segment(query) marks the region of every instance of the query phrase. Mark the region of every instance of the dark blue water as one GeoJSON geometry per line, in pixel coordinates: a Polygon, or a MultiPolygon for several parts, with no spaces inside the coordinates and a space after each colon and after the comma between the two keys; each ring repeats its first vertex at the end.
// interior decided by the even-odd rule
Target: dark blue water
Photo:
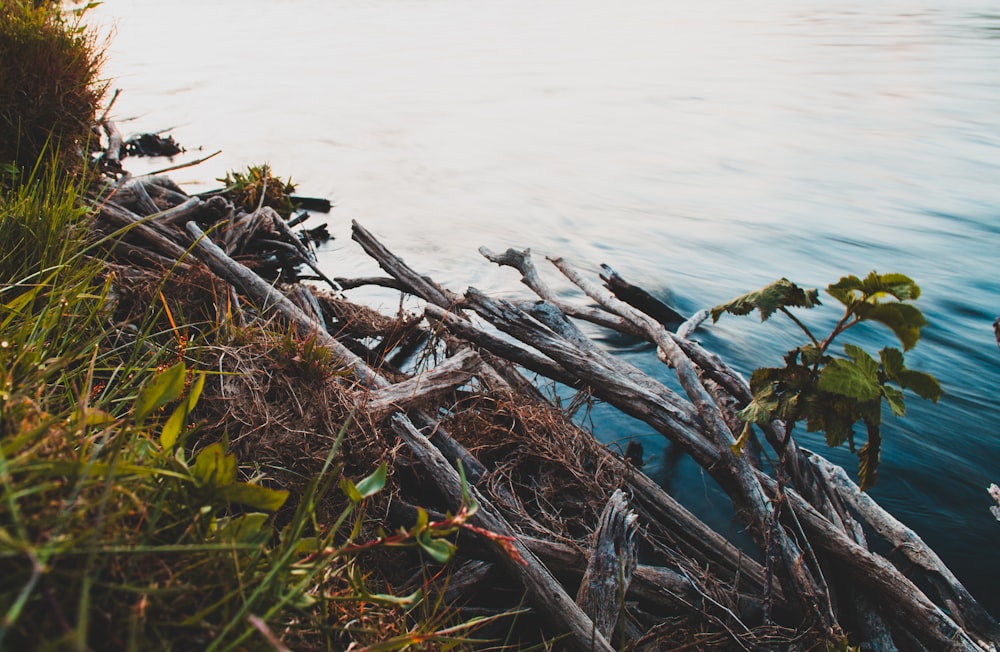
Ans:
{"type": "MultiPolygon", "coordinates": [[[[1000,605],[1000,526],[989,513],[988,483],[1000,480],[1000,355],[990,325],[1000,311],[1000,64],[1000,8],[994,0],[841,2],[811,0],[713,1],[704,3],[505,0],[267,0],[156,3],[106,0],[91,20],[116,27],[108,71],[124,91],[114,110],[125,131],[169,128],[182,144],[225,152],[208,163],[173,175],[194,188],[212,186],[225,170],[265,161],[300,183],[300,192],[336,199],[331,228],[340,238],[324,251],[325,262],[336,275],[371,274],[375,266],[345,237],[350,219],[358,219],[415,267],[458,291],[470,284],[495,293],[521,292],[514,271],[494,267],[478,256],[476,248],[530,247],[539,254],[562,255],[591,270],[603,262],[690,313],[785,276],[804,285],[823,287],[843,275],[895,270],[912,276],[924,290],[919,303],[931,323],[907,365],[937,375],[947,393],[937,406],[909,396],[906,419],[887,419],[882,474],[872,495],[922,535],[995,613],[1000,605]]],[[[697,337],[746,373],[758,365],[775,365],[800,336],[790,324],[728,318],[699,332],[697,337]]],[[[721,501],[697,470],[650,447],[650,471],[689,502],[708,506],[721,501]]],[[[641,425],[594,415],[606,440],[645,433],[641,425]]],[[[621,354],[660,374],[652,354],[621,343],[621,354]]],[[[837,317],[832,305],[807,316],[817,330],[837,317]]],[[[891,342],[874,330],[862,334],[871,351],[891,342]]],[[[855,461],[845,449],[827,453],[853,472],[855,461]]],[[[803,445],[827,449],[815,436],[800,433],[803,445]]],[[[720,516],[719,528],[736,528],[720,516]]]]}

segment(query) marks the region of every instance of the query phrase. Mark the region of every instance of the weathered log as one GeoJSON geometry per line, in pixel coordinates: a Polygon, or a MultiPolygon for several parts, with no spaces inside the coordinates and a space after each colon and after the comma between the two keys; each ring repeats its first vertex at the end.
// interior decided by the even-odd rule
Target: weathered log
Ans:
{"type": "MultiPolygon", "coordinates": [[[[661,613],[682,613],[699,619],[711,612],[717,612],[719,617],[725,617],[744,632],[749,630],[744,626],[740,627],[738,620],[727,606],[715,604],[708,596],[708,590],[687,574],[666,567],[641,564],[636,565],[626,596],[626,602],[642,602],[661,613]]],[[[520,540],[552,573],[572,585],[579,585],[586,568],[589,557],[585,550],[577,546],[521,534],[520,540]]],[[[407,526],[415,521],[418,516],[417,507],[395,499],[389,507],[389,517],[394,526],[407,526]]],[[[481,563],[490,564],[489,560],[497,559],[497,552],[478,539],[469,541],[460,547],[459,553],[481,563]]],[[[759,610],[759,599],[742,594],[738,597],[745,605],[744,610],[759,610]]],[[[445,519],[444,513],[426,510],[430,519],[436,521],[445,519]]]]}
{"type": "Polygon", "coordinates": [[[272,219],[273,223],[284,237],[286,241],[293,245],[298,253],[302,262],[308,266],[325,282],[333,289],[338,292],[342,289],[338,283],[326,275],[318,266],[314,255],[309,251],[298,237],[294,233],[282,217],[271,209],[274,214],[272,219]]]}
{"type": "Polygon", "coordinates": [[[849,478],[843,468],[834,465],[821,456],[813,454],[809,458],[826,480],[861,518],[902,553],[925,574],[939,592],[951,615],[961,626],[984,639],[1000,645],[1000,624],[975,599],[947,567],[936,553],[911,529],[904,525],[887,512],[849,478]]]}
{"type": "Polygon", "coordinates": [[[193,219],[202,224],[213,225],[231,215],[233,208],[226,200],[216,197],[204,201],[196,197],[192,197],[180,204],[155,214],[154,220],[168,224],[182,224],[193,219]]]}
{"type": "Polygon", "coordinates": [[[100,121],[108,135],[108,146],[104,153],[104,159],[110,170],[116,173],[121,173],[121,157],[124,150],[124,140],[120,132],[114,122],[105,118],[100,121]]]}
{"type": "Polygon", "coordinates": [[[99,217],[116,227],[122,232],[127,232],[137,235],[151,246],[155,252],[173,260],[181,260],[186,257],[187,251],[175,242],[172,233],[112,201],[106,201],[98,207],[99,217]]]}
{"type": "Polygon", "coordinates": [[[321,306],[313,293],[301,284],[294,284],[288,290],[288,298],[298,307],[317,323],[318,327],[325,332],[327,327],[321,306]]]}
{"type": "Polygon", "coordinates": [[[793,590],[804,605],[819,618],[824,627],[836,627],[836,620],[828,590],[821,578],[802,564],[803,555],[798,545],[776,522],[775,507],[765,495],[750,466],[743,456],[734,454],[731,449],[736,440],[718,406],[703,386],[692,362],[659,322],[640,312],[582,276],[565,261],[557,258],[552,260],[553,264],[588,295],[610,311],[620,315],[642,329],[657,343],[659,358],[675,369],[679,381],[706,426],[701,432],[713,442],[723,467],[716,467],[716,475],[723,468],[731,477],[729,494],[737,506],[750,509],[747,520],[760,543],[771,537],[781,557],[781,571],[786,590],[793,590]]]}
{"type": "Polygon", "coordinates": [[[428,471],[450,502],[453,510],[457,511],[462,506],[463,492],[467,491],[480,507],[469,519],[472,524],[505,537],[512,550],[519,558],[512,557],[509,551],[501,550],[499,555],[506,569],[520,579],[528,594],[531,605],[559,630],[571,636],[575,649],[613,651],[606,639],[596,628],[592,620],[578,607],[548,570],[516,536],[513,530],[503,517],[497,513],[491,502],[473,487],[463,487],[460,476],[447,462],[436,448],[403,415],[396,415],[392,421],[394,429],[428,471]]]}
{"type": "Polygon", "coordinates": [[[158,208],[158,210],[166,210],[180,205],[187,201],[190,197],[174,184],[169,182],[169,178],[161,175],[151,175],[137,178],[137,181],[141,183],[146,192],[158,208]]]}
{"type": "Polygon", "coordinates": [[[453,356],[431,369],[406,380],[372,391],[365,395],[359,395],[356,401],[357,406],[368,411],[377,417],[392,411],[406,410],[407,406],[425,401],[429,398],[449,392],[470,381],[476,368],[482,364],[482,359],[472,349],[466,349],[453,356]]]}
{"type": "Polygon", "coordinates": [[[581,307],[563,300],[543,281],[531,259],[530,250],[507,249],[503,254],[497,254],[485,247],[480,247],[479,252],[490,261],[503,266],[509,266],[519,271],[522,275],[521,282],[530,288],[542,299],[552,304],[564,315],[578,318],[630,335],[640,337],[642,332],[624,319],[600,309],[588,307],[581,307]]]}
{"type": "Polygon", "coordinates": [[[392,277],[364,277],[356,278],[334,277],[334,281],[344,290],[354,289],[359,287],[370,286],[379,286],[401,291],[407,290],[398,280],[392,277]]]}
{"type": "MultiPolygon", "coordinates": [[[[316,337],[319,343],[329,348],[335,357],[348,368],[357,381],[369,389],[388,387],[389,383],[357,356],[320,326],[317,322],[277,290],[244,266],[228,257],[222,249],[206,236],[194,222],[188,222],[187,229],[196,240],[195,245],[199,258],[218,275],[226,280],[255,302],[264,314],[274,313],[286,323],[293,325],[303,337],[316,337]]],[[[450,459],[464,459],[468,462],[471,456],[442,429],[436,428],[432,439],[436,437],[439,444],[448,450],[450,459]]],[[[471,479],[481,477],[484,471],[481,465],[467,464],[471,479]]],[[[434,424],[433,420],[425,415],[414,415],[423,424],[434,424]]]]}
{"type": "MultiPolygon", "coordinates": [[[[705,525],[642,473],[627,471],[619,459],[608,463],[622,464],[619,470],[627,476],[635,499],[646,520],[651,523],[658,523],[680,547],[682,553],[711,566],[715,572],[735,583],[737,577],[746,590],[762,591],[764,586],[762,567],[705,525]]],[[[425,306],[425,313],[434,321],[438,320],[454,333],[487,349],[498,355],[510,358],[532,370],[569,385],[579,385],[582,381],[559,365],[479,329],[469,322],[434,306],[425,306]]],[[[610,372],[603,376],[589,376],[595,395],[606,397],[604,390],[620,376],[610,372]]],[[[474,294],[473,306],[480,301],[493,302],[474,294]]],[[[636,414],[647,414],[647,409],[641,406],[636,407],[636,414]]]]}
{"type": "Polygon", "coordinates": [[[469,560],[457,568],[450,576],[443,597],[445,603],[451,605],[468,602],[477,595],[488,589],[485,583],[494,570],[494,564],[481,560],[469,560]]]}
{"type": "Polygon", "coordinates": [[[999,522],[1000,520],[1000,488],[995,484],[991,484],[988,488],[988,492],[993,500],[998,504],[990,507],[991,512],[999,522]]]}
{"type": "Polygon", "coordinates": [[[709,318],[710,312],[706,309],[702,309],[695,313],[678,327],[675,333],[676,337],[681,340],[686,340],[703,322],[709,318]]]}
{"type": "Polygon", "coordinates": [[[287,322],[295,326],[304,337],[314,336],[323,345],[329,347],[331,351],[352,373],[359,382],[372,388],[386,385],[385,381],[372,371],[364,361],[339,342],[315,321],[277,290],[244,266],[230,258],[223,250],[204,234],[195,222],[187,222],[187,230],[194,237],[197,256],[214,272],[254,300],[263,313],[276,312],[287,322]]]}
{"type": "Polygon", "coordinates": [[[382,269],[398,280],[411,293],[443,308],[450,308],[459,303],[461,297],[439,286],[430,279],[416,273],[400,258],[389,251],[368,231],[355,221],[352,221],[352,237],[370,256],[376,260],[382,269]]]}
{"type": "Polygon", "coordinates": [[[424,307],[425,314],[432,325],[440,324],[456,335],[485,348],[501,358],[513,361],[531,371],[571,386],[578,386],[579,382],[564,369],[552,360],[481,330],[452,312],[432,304],[424,307]]]}
{"type": "Polygon", "coordinates": [[[120,186],[113,195],[114,201],[120,205],[130,209],[134,212],[144,217],[151,215],[160,211],[160,207],[155,203],[147,191],[145,185],[141,179],[134,178],[129,180],[120,186]]]}
{"type": "Polygon", "coordinates": [[[593,621],[598,630],[609,640],[623,614],[623,601],[631,583],[638,562],[636,513],[630,511],[624,493],[619,489],[614,492],[604,509],[597,529],[594,534],[591,555],[577,594],[576,602],[593,621]]]}
{"type": "Polygon", "coordinates": [[[604,281],[605,285],[616,297],[657,321],[666,328],[671,325],[678,326],[685,322],[686,318],[673,308],[655,297],[642,288],[629,283],[608,265],[602,263],[600,277],[604,281]]]}
{"type": "MultiPolygon", "coordinates": [[[[886,559],[860,546],[827,519],[792,488],[785,489],[789,507],[809,536],[810,542],[840,562],[840,567],[857,582],[879,595],[883,607],[892,615],[897,626],[906,627],[910,633],[933,649],[977,651],[989,648],[985,645],[981,647],[957,624],[936,605],[917,587],[886,559]]],[[[778,482],[762,473],[758,473],[758,479],[769,494],[774,495],[778,482]]]]}
{"type": "Polygon", "coordinates": [[[325,213],[329,213],[332,208],[332,204],[330,200],[326,198],[321,198],[292,195],[289,198],[291,202],[302,209],[309,211],[313,211],[325,213]]]}

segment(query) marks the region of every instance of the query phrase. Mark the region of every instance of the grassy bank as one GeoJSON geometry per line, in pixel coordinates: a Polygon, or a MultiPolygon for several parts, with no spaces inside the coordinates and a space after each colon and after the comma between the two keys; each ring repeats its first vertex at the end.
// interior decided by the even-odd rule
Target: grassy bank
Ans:
{"type": "MultiPolygon", "coordinates": [[[[284,329],[231,322],[229,312],[201,308],[221,305],[199,278],[178,276],[179,269],[155,279],[108,262],[106,241],[91,232],[92,209],[86,198],[100,177],[88,159],[89,141],[105,90],[100,77],[101,49],[73,17],[52,6],[6,0],[0,6],[0,231],[0,571],[0,649],[209,649],[344,649],[352,645],[382,650],[400,649],[420,640],[447,647],[467,634],[466,627],[434,634],[454,622],[425,593],[393,598],[381,578],[367,571],[374,535],[364,513],[385,482],[385,467],[371,459],[368,477],[344,477],[341,445],[352,421],[349,411],[335,408],[338,371],[330,359],[284,329]],[[225,393],[229,376],[269,378],[268,395],[247,395],[247,418],[262,418],[259,427],[274,427],[279,401],[312,399],[333,406],[310,423],[316,463],[274,469],[244,453],[239,460],[228,448],[235,429],[201,397],[225,393]],[[225,357],[239,361],[238,369],[223,370],[225,357]]],[[[449,523],[395,535],[389,543],[401,550],[426,548],[446,557],[450,547],[433,543],[455,529],[449,523]]],[[[420,554],[409,555],[409,574],[420,567],[420,554]]]]}

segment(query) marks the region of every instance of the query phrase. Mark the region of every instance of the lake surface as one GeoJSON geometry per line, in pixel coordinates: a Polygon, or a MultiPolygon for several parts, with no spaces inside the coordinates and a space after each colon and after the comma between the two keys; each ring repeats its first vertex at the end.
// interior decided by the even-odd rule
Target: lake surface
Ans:
{"type": "MultiPolygon", "coordinates": [[[[224,153],[197,167],[171,173],[193,192],[214,187],[226,170],[268,161],[279,175],[294,177],[301,194],[329,197],[338,205],[328,220],[337,239],[320,252],[332,274],[369,275],[377,268],[349,239],[349,221],[356,218],[417,269],[458,292],[470,285],[495,293],[521,292],[516,273],[485,262],[476,248],[529,247],[539,255],[562,255],[591,271],[602,262],[690,314],[783,277],[821,288],[845,274],[897,271],[912,276],[924,290],[919,304],[931,322],[906,364],[937,375],[947,394],[936,406],[910,395],[906,419],[887,418],[881,480],[871,494],[922,536],[995,614],[1000,606],[1000,525],[990,514],[987,484],[1000,481],[1000,354],[990,326],[1000,309],[1000,9],[994,0],[917,1],[713,0],[707,2],[556,0],[257,0],[161,3],[105,0],[89,20],[115,29],[107,72],[123,92],[113,111],[124,133],[167,129],[187,148],[224,153]]],[[[746,373],[758,366],[776,366],[801,337],[788,323],[726,318],[699,331],[698,339],[746,373]]],[[[596,410],[593,419],[605,440],[642,435],[652,457],[646,469],[673,492],[706,509],[724,502],[685,461],[674,463],[646,428],[596,410]]],[[[799,433],[800,440],[854,471],[855,460],[846,449],[829,451],[815,436],[799,433]]],[[[651,350],[614,341],[622,355],[659,374],[651,350]]],[[[833,306],[804,315],[818,330],[837,319],[833,306]]],[[[875,329],[862,334],[873,351],[889,342],[875,329]]],[[[725,532],[736,529],[723,508],[713,523],[725,532]]]]}

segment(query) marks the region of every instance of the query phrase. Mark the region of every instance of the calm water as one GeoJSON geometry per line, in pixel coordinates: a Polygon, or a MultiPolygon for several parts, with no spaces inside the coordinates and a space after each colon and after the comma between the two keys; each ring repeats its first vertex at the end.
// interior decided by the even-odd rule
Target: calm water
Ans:
{"type": "MultiPolygon", "coordinates": [[[[806,286],[824,286],[846,273],[897,271],[912,275],[925,291],[920,303],[931,323],[907,365],[936,374],[948,393],[936,407],[911,396],[908,416],[887,424],[882,479],[872,494],[923,536],[995,613],[1000,608],[1000,526],[988,512],[987,484],[1000,480],[1000,355],[989,325],[1000,312],[1000,8],[994,0],[835,2],[813,0],[713,1],[706,2],[555,0],[257,0],[160,3],[106,0],[90,20],[116,29],[107,70],[124,92],[113,109],[125,132],[167,129],[186,147],[225,151],[208,163],[172,175],[195,190],[213,187],[225,170],[265,161],[300,184],[300,192],[336,200],[329,226],[339,238],[322,252],[333,274],[366,276],[376,268],[348,239],[349,221],[356,218],[418,269],[458,291],[470,284],[497,293],[520,290],[513,270],[495,268],[476,253],[477,247],[530,247],[539,254],[562,255],[590,269],[603,262],[690,313],[785,276],[806,286]]],[[[743,369],[779,364],[781,353],[799,342],[785,324],[726,319],[698,333],[703,342],[743,369]]],[[[650,471],[672,490],[699,504],[721,503],[696,471],[658,454],[649,435],[650,471]]],[[[647,429],[595,412],[594,419],[606,439],[649,434],[647,429]]],[[[621,353],[658,372],[650,352],[621,345],[621,353]]],[[[817,328],[835,318],[832,307],[808,315],[817,328]]],[[[853,460],[845,450],[828,454],[853,470],[853,460]]],[[[826,450],[814,437],[802,435],[804,444],[826,450]]],[[[722,514],[718,527],[734,528],[722,514]]]]}

